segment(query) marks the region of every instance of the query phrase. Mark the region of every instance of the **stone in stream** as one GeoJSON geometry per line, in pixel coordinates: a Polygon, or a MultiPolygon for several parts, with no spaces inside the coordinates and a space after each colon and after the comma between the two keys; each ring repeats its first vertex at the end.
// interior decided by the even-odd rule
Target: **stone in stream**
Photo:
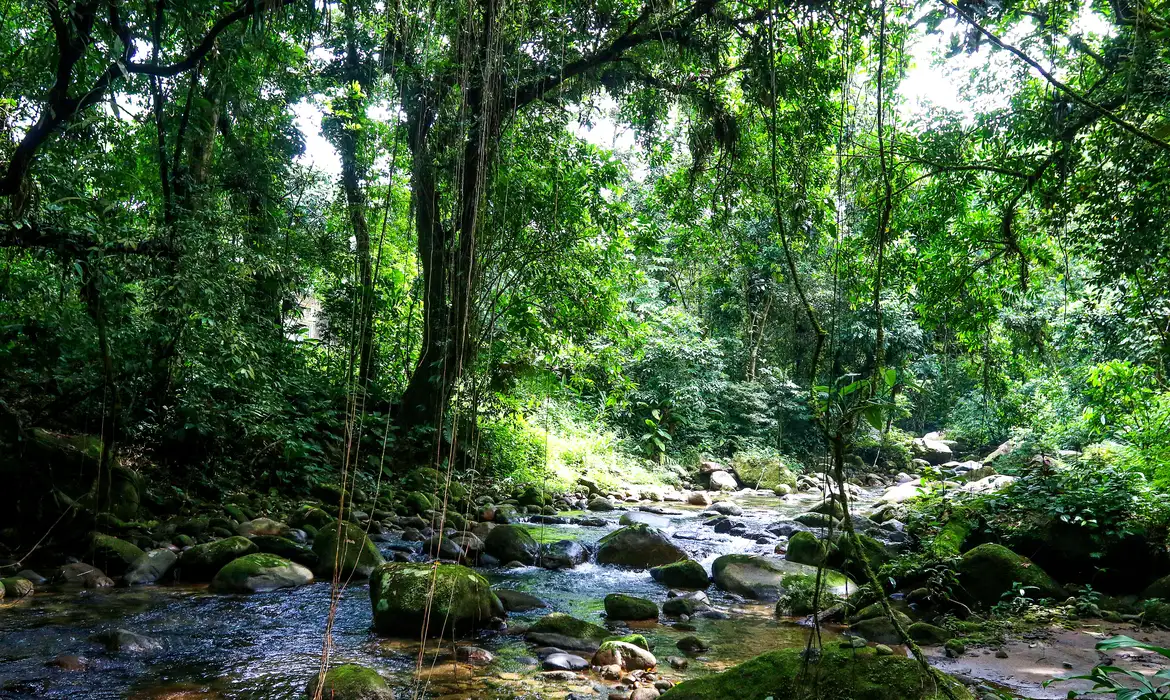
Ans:
{"type": "Polygon", "coordinates": [[[322,685],[321,696],[330,700],[393,700],[394,694],[384,679],[375,670],[355,664],[345,664],[334,667],[327,672],[322,680],[318,673],[311,677],[305,691],[310,698],[316,697],[318,686],[322,685]]]}
{"type": "Polygon", "coordinates": [[[687,554],[660,531],[643,524],[636,524],[619,529],[603,537],[598,544],[597,563],[608,564],[642,569],[665,565],[686,559],[687,554]]]}
{"type": "Polygon", "coordinates": [[[32,582],[25,578],[17,576],[0,579],[1,598],[12,600],[24,597],[32,593],[35,587],[32,582]]]}
{"type": "Polygon", "coordinates": [[[562,540],[546,544],[540,548],[540,565],[546,569],[555,570],[571,568],[588,561],[589,553],[587,549],[578,542],[571,540],[562,540]]]}
{"type": "Polygon", "coordinates": [[[706,492],[694,491],[689,494],[687,498],[688,504],[698,506],[706,506],[711,505],[712,501],[710,497],[706,492]]]}
{"type": "Polygon", "coordinates": [[[696,561],[688,558],[682,561],[651,568],[650,573],[653,579],[671,588],[705,589],[711,584],[707,573],[703,566],[696,561]]]}
{"type": "Polygon", "coordinates": [[[261,553],[273,554],[295,562],[311,569],[315,569],[319,563],[319,556],[309,548],[285,537],[270,535],[260,535],[251,538],[261,553]]]}
{"type": "Polygon", "coordinates": [[[738,490],[739,485],[735,477],[732,473],[724,471],[713,471],[709,477],[709,491],[733,491],[738,490]]]}
{"type": "Polygon", "coordinates": [[[655,528],[662,529],[668,527],[671,521],[668,518],[646,512],[636,511],[631,511],[623,514],[619,520],[619,524],[623,526],[637,524],[644,524],[655,528]]]}
{"type": "Polygon", "coordinates": [[[319,530],[335,519],[324,510],[310,505],[305,505],[293,514],[289,521],[290,526],[298,528],[302,528],[307,525],[319,530]]]}
{"type": "Polygon", "coordinates": [[[493,590],[507,612],[524,612],[536,609],[548,607],[548,603],[535,596],[519,591],[501,588],[493,590]]]}
{"type": "Polygon", "coordinates": [[[560,613],[553,613],[538,620],[527,629],[526,636],[528,641],[538,644],[557,647],[561,649],[577,651],[595,651],[603,640],[611,634],[603,627],[560,613]]]}
{"type": "Polygon", "coordinates": [[[144,554],[143,550],[131,543],[112,536],[96,533],[92,533],[90,537],[89,552],[90,561],[115,575],[120,575],[125,572],[130,565],[144,554]]]}
{"type": "Polygon", "coordinates": [[[384,559],[374,544],[366,535],[363,527],[346,521],[331,523],[319,533],[314,543],[313,551],[319,558],[317,570],[322,576],[332,576],[335,564],[343,578],[353,577],[366,578],[380,565],[384,563],[384,559]]]}
{"type": "Polygon", "coordinates": [[[159,548],[145,553],[131,564],[123,576],[123,581],[127,586],[155,584],[164,577],[178,561],[178,555],[169,549],[159,548]]]}
{"type": "Polygon", "coordinates": [[[619,665],[623,671],[648,670],[653,669],[657,664],[656,659],[652,653],[633,644],[619,641],[604,641],[593,656],[591,663],[595,666],[602,666],[619,665]]]}
{"type": "Polygon", "coordinates": [[[308,568],[273,554],[253,553],[234,560],[223,567],[211,581],[210,590],[220,593],[254,593],[299,586],[312,582],[313,574],[308,568]]]}
{"type": "Polygon", "coordinates": [[[825,700],[944,700],[949,695],[957,700],[973,700],[970,691],[951,676],[942,676],[945,692],[931,676],[925,676],[917,660],[897,655],[879,655],[868,649],[823,649],[816,663],[807,663],[803,656],[803,648],[791,648],[767,653],[720,673],[681,682],[663,694],[664,700],[710,700],[714,698],[765,698],[770,696],[778,700],[793,700],[804,697],[807,688],[823,688],[825,700]]]}
{"type": "Polygon", "coordinates": [[[558,652],[546,656],[541,663],[541,668],[546,671],[578,671],[588,669],[591,663],[582,657],[564,652],[558,652]]]}
{"type": "Polygon", "coordinates": [[[738,505],[729,501],[719,501],[711,505],[707,510],[726,516],[741,516],[744,510],[738,505]]]}
{"type": "Polygon", "coordinates": [[[539,546],[527,529],[518,525],[500,525],[493,529],[484,541],[484,550],[489,554],[504,562],[518,561],[525,565],[535,565],[540,552],[539,546]]]}
{"type": "MultiPolygon", "coordinates": [[[[778,599],[785,592],[784,579],[790,575],[816,576],[816,567],[783,560],[743,554],[728,554],[717,558],[712,565],[713,578],[719,588],[751,599],[771,601],[778,599]]],[[[852,589],[856,586],[843,574],[826,570],[823,578],[829,590],[835,593],[843,593],[847,585],[852,589]]]]}
{"type": "Polygon", "coordinates": [[[110,587],[114,585],[113,580],[108,577],[99,569],[92,565],[79,562],[74,562],[62,566],[57,575],[58,580],[69,585],[78,585],[88,588],[95,588],[110,587]]]}
{"type": "Polygon", "coordinates": [[[797,563],[813,565],[819,565],[824,563],[827,549],[824,543],[812,532],[802,531],[791,534],[787,547],[785,559],[797,563]]]}
{"type": "Polygon", "coordinates": [[[103,644],[108,652],[119,653],[140,654],[158,652],[163,650],[163,644],[157,639],[125,629],[118,628],[104,631],[92,636],[91,640],[103,644]]]}
{"type": "Polygon", "coordinates": [[[251,537],[263,535],[283,537],[289,534],[290,528],[287,524],[275,521],[269,518],[261,517],[245,522],[239,524],[236,528],[236,534],[247,537],[251,537]]]}
{"type": "Polygon", "coordinates": [[[619,593],[612,593],[605,596],[604,605],[607,618],[611,620],[656,620],[658,616],[658,607],[653,601],[619,593]]]}
{"type": "Polygon", "coordinates": [[[614,504],[608,497],[600,496],[591,500],[588,505],[588,510],[600,512],[605,512],[614,510],[616,506],[614,504]]]}
{"type": "Polygon", "coordinates": [[[963,554],[959,566],[959,580],[964,591],[976,602],[990,606],[1002,600],[1003,594],[1020,585],[1034,587],[1033,597],[1065,599],[1066,591],[1043,570],[1027,559],[1000,545],[988,543],[976,547],[963,554]]]}
{"type": "Polygon", "coordinates": [[[469,568],[456,564],[422,564],[394,562],[380,565],[370,578],[370,596],[375,631],[384,636],[417,638],[424,629],[432,636],[470,631],[487,625],[492,617],[504,615],[503,606],[484,577],[469,568]]]}
{"type": "Polygon", "coordinates": [[[233,560],[246,555],[258,552],[258,546],[247,538],[237,536],[191,546],[181,554],[174,570],[177,579],[188,582],[210,581],[224,566],[233,560]]]}
{"type": "Polygon", "coordinates": [[[44,584],[48,582],[46,578],[34,571],[29,569],[24,569],[16,573],[16,577],[25,579],[31,582],[35,586],[44,584]]]}
{"type": "Polygon", "coordinates": [[[676,644],[677,648],[687,654],[700,654],[708,651],[710,647],[702,640],[693,635],[680,638],[676,644]]]}

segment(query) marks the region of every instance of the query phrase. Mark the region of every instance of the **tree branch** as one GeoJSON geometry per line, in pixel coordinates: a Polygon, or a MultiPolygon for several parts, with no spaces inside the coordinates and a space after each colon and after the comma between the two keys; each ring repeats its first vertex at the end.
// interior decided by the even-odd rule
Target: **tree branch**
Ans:
{"type": "Polygon", "coordinates": [[[111,254],[158,256],[170,255],[171,249],[165,242],[151,239],[131,242],[122,241],[102,242],[86,235],[49,226],[43,226],[36,223],[25,223],[19,226],[14,222],[0,222],[0,248],[17,248],[54,250],[69,257],[80,258],[95,252],[111,254]]]}

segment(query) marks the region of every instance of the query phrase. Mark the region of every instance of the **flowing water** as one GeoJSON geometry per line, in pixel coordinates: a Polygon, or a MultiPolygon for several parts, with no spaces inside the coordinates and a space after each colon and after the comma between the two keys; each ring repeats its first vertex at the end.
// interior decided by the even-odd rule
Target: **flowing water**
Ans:
{"type": "MultiPolygon", "coordinates": [[[[319,668],[330,594],[328,582],[252,595],[216,595],[197,585],[69,590],[44,587],[29,598],[0,604],[0,698],[297,698],[319,668]],[[162,640],[163,652],[141,655],[108,653],[90,637],[110,628],[123,628],[162,640]]],[[[490,650],[495,658],[488,666],[474,667],[450,661],[451,644],[430,643],[422,651],[417,640],[389,640],[372,634],[368,590],[357,583],[343,591],[332,632],[332,661],[367,664],[386,676],[404,698],[558,698],[574,692],[604,697],[605,686],[592,683],[549,683],[541,680],[531,647],[520,636],[489,632],[459,642],[490,650]]],[[[717,671],[768,650],[805,644],[811,631],[791,621],[774,619],[771,605],[746,603],[712,588],[708,590],[714,608],[729,613],[729,619],[694,619],[694,631],[677,629],[668,621],[633,625],[646,636],[659,659],[662,676],[675,680],[717,671]],[[693,633],[712,646],[684,671],[673,671],[663,660],[678,653],[674,642],[693,633]]],[[[482,569],[495,586],[527,591],[549,602],[551,608],[603,625],[602,598],[613,591],[664,601],[668,591],[647,573],[588,563],[569,570],[551,571],[534,567],[482,569]]],[[[658,522],[688,553],[708,567],[718,555],[735,552],[771,554],[775,544],[756,544],[754,538],[717,534],[701,524],[701,508],[671,503],[657,504],[677,511],[658,522]]],[[[805,511],[814,501],[799,495],[785,501],[769,496],[737,497],[749,533],[761,533],[778,520],[805,511]]],[[[535,537],[544,541],[572,539],[591,545],[617,527],[622,511],[598,514],[607,521],[604,527],[529,524],[535,537]]],[[[510,625],[522,625],[550,612],[546,609],[509,616],[510,625]]],[[[616,622],[607,626],[624,634],[628,626],[616,622]]],[[[387,549],[406,544],[393,541],[379,545],[387,549]]]]}

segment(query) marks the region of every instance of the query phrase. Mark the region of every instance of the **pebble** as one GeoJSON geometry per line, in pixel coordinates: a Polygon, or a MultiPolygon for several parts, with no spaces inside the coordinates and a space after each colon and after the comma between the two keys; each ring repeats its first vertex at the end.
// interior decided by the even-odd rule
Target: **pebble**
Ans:
{"type": "Polygon", "coordinates": [[[1003,659],[1008,658],[1008,653],[1003,648],[996,650],[995,654],[996,658],[1003,659]]]}

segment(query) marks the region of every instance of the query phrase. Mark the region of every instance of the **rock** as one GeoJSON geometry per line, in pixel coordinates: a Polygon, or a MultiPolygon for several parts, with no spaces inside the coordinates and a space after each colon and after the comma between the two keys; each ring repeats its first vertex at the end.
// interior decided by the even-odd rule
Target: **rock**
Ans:
{"type": "Polygon", "coordinates": [[[671,588],[696,589],[700,590],[705,589],[711,584],[706,570],[698,562],[688,558],[677,562],[651,568],[650,573],[653,579],[671,588]]]}
{"type": "Polygon", "coordinates": [[[960,584],[965,591],[976,602],[989,607],[1002,600],[1003,594],[1012,589],[1013,584],[1034,587],[1029,597],[1064,599],[1067,595],[1066,591],[1045,572],[1029,560],[1000,545],[988,543],[976,547],[963,554],[958,568],[960,584]]]}
{"type": "Polygon", "coordinates": [[[733,491],[738,490],[739,486],[734,475],[725,471],[715,471],[710,474],[709,481],[709,490],[714,491],[733,491]]]}
{"type": "Polygon", "coordinates": [[[587,506],[589,511],[606,512],[614,510],[615,506],[611,500],[605,497],[600,496],[591,500],[587,506]]]}
{"type": "Polygon", "coordinates": [[[318,557],[317,571],[323,577],[332,577],[336,567],[343,579],[352,576],[359,578],[366,578],[379,566],[384,563],[384,559],[374,543],[367,537],[363,528],[347,521],[333,522],[318,534],[312,550],[318,557]]]}
{"type": "Polygon", "coordinates": [[[802,531],[791,534],[786,550],[785,559],[789,561],[817,566],[824,563],[826,555],[826,546],[816,535],[807,531],[802,531]]]}
{"type": "Polygon", "coordinates": [[[821,513],[809,512],[795,516],[793,521],[811,528],[828,529],[833,522],[833,518],[829,515],[821,513]]]}
{"type": "Polygon", "coordinates": [[[670,522],[669,518],[664,517],[650,513],[638,511],[631,511],[623,514],[619,520],[620,525],[644,524],[654,528],[663,529],[669,526],[670,522]]]}
{"type": "Polygon", "coordinates": [[[113,580],[108,577],[99,569],[93,565],[77,562],[63,565],[58,573],[57,579],[68,585],[78,585],[88,588],[95,588],[110,587],[114,585],[113,580]]]}
{"type": "Polygon", "coordinates": [[[607,535],[599,541],[597,560],[598,564],[608,564],[642,569],[665,565],[684,560],[688,557],[683,550],[669,540],[667,536],[658,530],[642,524],[638,524],[622,528],[607,535]]]}
{"type": "Polygon", "coordinates": [[[712,504],[708,509],[721,515],[737,517],[743,515],[743,509],[738,505],[730,501],[719,501],[712,504]]]}
{"type": "Polygon", "coordinates": [[[236,536],[193,546],[183,551],[175,568],[177,578],[188,582],[209,581],[228,563],[242,556],[258,552],[258,546],[247,538],[236,536]]]}
{"type": "Polygon", "coordinates": [[[945,643],[952,636],[950,632],[940,627],[923,622],[916,622],[907,627],[907,633],[910,638],[917,643],[927,645],[940,645],[945,643]]]}
{"type": "Polygon", "coordinates": [[[894,653],[892,648],[884,644],[877,644],[874,649],[875,655],[880,656],[889,656],[894,653]]]}
{"type": "Polygon", "coordinates": [[[588,669],[590,665],[589,661],[579,656],[563,652],[548,655],[541,663],[541,669],[548,671],[579,671],[588,669]]]}
{"type": "Polygon", "coordinates": [[[979,494],[991,493],[1001,491],[1017,481],[1018,477],[1007,475],[992,475],[973,481],[971,481],[963,485],[961,490],[968,493],[979,494]]]}
{"type": "Polygon", "coordinates": [[[572,568],[589,560],[589,551],[578,542],[571,540],[561,540],[556,542],[543,545],[540,549],[540,565],[545,568],[555,570],[572,568]]]}
{"type": "MultiPolygon", "coordinates": [[[[808,688],[818,688],[824,700],[943,700],[948,697],[933,679],[923,676],[923,671],[916,660],[896,655],[880,656],[868,649],[841,649],[823,648],[816,663],[804,661],[802,647],[769,652],[723,672],[681,682],[663,694],[664,700],[711,700],[715,698],[742,698],[761,699],[771,697],[775,700],[796,700],[808,697],[808,688]]],[[[943,676],[948,691],[958,700],[972,700],[972,695],[964,686],[949,676],[943,676]]]]}
{"type": "Polygon", "coordinates": [[[658,606],[652,601],[645,599],[618,593],[612,593],[605,596],[604,603],[607,618],[613,620],[656,620],[658,616],[658,606]]]}
{"type": "Polygon", "coordinates": [[[254,593],[299,586],[312,582],[313,574],[308,568],[273,554],[254,553],[236,559],[226,565],[216,574],[211,583],[210,590],[219,593],[254,593]]]}
{"type": "MultiPolygon", "coordinates": [[[[961,656],[967,651],[964,643],[958,639],[953,638],[946,641],[944,645],[944,648],[947,658],[957,658],[961,656]]],[[[1067,664],[1065,668],[1071,668],[1071,664],[1067,664]]]]}
{"type": "Polygon", "coordinates": [[[727,471],[727,467],[721,463],[711,460],[704,460],[700,462],[699,469],[700,476],[708,476],[713,473],[727,471]]]}
{"type": "Polygon", "coordinates": [[[309,548],[283,536],[265,535],[260,535],[252,538],[261,553],[273,554],[315,570],[319,564],[319,556],[309,548]]]}
{"type": "Polygon", "coordinates": [[[466,553],[463,547],[457,543],[450,537],[436,534],[425,541],[423,551],[433,557],[441,559],[459,562],[464,560],[466,553]]]}
{"type": "Polygon", "coordinates": [[[48,583],[47,579],[36,572],[27,568],[16,573],[15,577],[26,579],[36,586],[48,583]]]}
{"type": "Polygon", "coordinates": [[[162,642],[154,638],[139,634],[129,630],[119,628],[104,631],[95,635],[91,639],[104,645],[107,651],[113,653],[119,653],[140,654],[158,652],[164,649],[162,642]]]}
{"type": "Polygon", "coordinates": [[[486,625],[493,616],[502,616],[504,612],[502,605],[485,578],[471,569],[457,564],[423,564],[394,562],[381,565],[371,574],[370,595],[375,631],[382,635],[417,639],[426,626],[428,635],[462,633],[486,625]]]}
{"type": "Polygon", "coordinates": [[[510,504],[504,504],[499,506],[495,509],[492,521],[498,525],[514,524],[521,521],[521,517],[516,507],[510,504]]]}
{"type": "Polygon", "coordinates": [[[499,526],[492,522],[481,522],[476,524],[471,528],[471,533],[478,537],[481,541],[486,540],[487,537],[494,528],[499,526]]]}
{"type": "Polygon", "coordinates": [[[635,689],[631,692],[629,700],[654,700],[660,697],[660,691],[655,687],[640,687],[635,689]]]}
{"type": "Polygon", "coordinates": [[[609,631],[602,627],[561,613],[553,613],[539,619],[529,627],[525,634],[528,641],[570,650],[595,651],[603,640],[610,636],[609,631]]]}
{"type": "Polygon", "coordinates": [[[592,665],[600,666],[619,665],[624,671],[647,670],[655,668],[657,661],[653,654],[642,648],[630,643],[618,641],[604,641],[592,658],[592,665]]]}
{"type": "Polygon", "coordinates": [[[936,439],[924,438],[915,438],[911,443],[911,452],[916,458],[923,459],[932,465],[940,465],[953,459],[953,453],[950,446],[936,439]]]}
{"type": "Polygon", "coordinates": [[[678,640],[675,647],[687,654],[700,654],[708,651],[710,647],[698,637],[693,636],[686,636],[678,640]]]}
{"type": "Polygon", "coordinates": [[[268,518],[262,517],[245,522],[239,524],[236,528],[236,534],[247,537],[262,536],[260,535],[283,537],[289,534],[290,528],[287,524],[278,522],[268,518]]]}
{"type": "Polygon", "coordinates": [[[695,598],[687,597],[676,597],[667,599],[663,604],[662,609],[664,614],[675,617],[692,616],[700,609],[707,607],[706,603],[695,598]]]}
{"type": "Polygon", "coordinates": [[[375,670],[354,664],[345,664],[331,668],[321,680],[320,675],[314,675],[309,681],[306,692],[309,698],[316,697],[320,684],[321,697],[330,700],[393,700],[394,694],[383,678],[375,670]]]}
{"type": "Polygon", "coordinates": [[[583,679],[579,674],[569,671],[544,671],[538,676],[543,680],[553,682],[562,682],[579,681],[583,679]]]}
{"type": "Polygon", "coordinates": [[[920,496],[924,490],[929,490],[930,486],[923,479],[914,479],[914,480],[898,484],[887,489],[879,499],[879,503],[890,504],[900,504],[920,496]]]}
{"type": "MultiPolygon", "coordinates": [[[[893,623],[883,614],[858,621],[850,626],[850,631],[868,640],[884,644],[901,644],[902,641],[893,623]]],[[[895,610],[894,615],[905,630],[911,621],[905,614],[895,610]]]]}
{"type": "Polygon", "coordinates": [[[519,591],[502,589],[492,589],[507,612],[525,612],[531,610],[548,607],[548,603],[535,596],[519,591]]]}
{"type": "Polygon", "coordinates": [[[490,532],[484,543],[484,548],[487,553],[503,562],[518,561],[526,565],[536,565],[540,551],[539,546],[527,529],[518,525],[499,525],[490,532]]]}
{"type": "Polygon", "coordinates": [[[320,508],[310,505],[306,505],[297,510],[289,520],[289,526],[297,528],[302,528],[308,525],[318,530],[318,531],[335,519],[325,511],[320,508]]]}
{"type": "Polygon", "coordinates": [[[2,590],[0,597],[4,599],[13,600],[21,598],[31,594],[34,590],[34,584],[26,578],[17,576],[0,579],[0,590],[2,590]]]}
{"type": "Polygon", "coordinates": [[[669,656],[666,660],[671,667],[676,670],[686,670],[689,665],[689,660],[683,657],[675,656],[669,656]]]}
{"type": "Polygon", "coordinates": [[[690,493],[687,498],[688,504],[698,506],[706,506],[711,505],[711,497],[704,492],[695,491],[690,493]]]}
{"type": "Polygon", "coordinates": [[[402,499],[402,503],[410,513],[421,515],[435,508],[434,504],[429,496],[419,491],[412,491],[405,494],[402,499]]]}
{"type": "Polygon", "coordinates": [[[178,561],[178,556],[172,550],[159,548],[145,553],[133,562],[128,568],[123,576],[124,583],[131,586],[138,585],[147,585],[156,583],[164,577],[178,561]]]}
{"type": "Polygon", "coordinates": [[[797,477],[779,457],[756,451],[739,451],[733,456],[730,466],[740,482],[747,488],[768,490],[777,493],[782,489],[790,492],[797,487],[797,477]]]}
{"type": "MultiPolygon", "coordinates": [[[[713,578],[717,586],[723,590],[753,599],[771,601],[776,600],[785,593],[784,579],[791,575],[816,576],[815,567],[789,561],[742,554],[729,554],[717,558],[712,565],[713,578]]],[[[837,572],[825,570],[823,578],[829,590],[839,594],[844,592],[846,586],[855,587],[845,576],[837,572]]]]}
{"type": "Polygon", "coordinates": [[[460,662],[476,666],[486,666],[491,664],[494,659],[494,655],[490,652],[482,648],[471,646],[460,646],[456,648],[455,659],[460,662]]]}
{"type": "Polygon", "coordinates": [[[130,565],[145,554],[142,549],[131,543],[112,536],[96,533],[92,533],[90,537],[89,552],[90,559],[93,564],[100,566],[114,575],[120,575],[125,572],[130,565]]]}

